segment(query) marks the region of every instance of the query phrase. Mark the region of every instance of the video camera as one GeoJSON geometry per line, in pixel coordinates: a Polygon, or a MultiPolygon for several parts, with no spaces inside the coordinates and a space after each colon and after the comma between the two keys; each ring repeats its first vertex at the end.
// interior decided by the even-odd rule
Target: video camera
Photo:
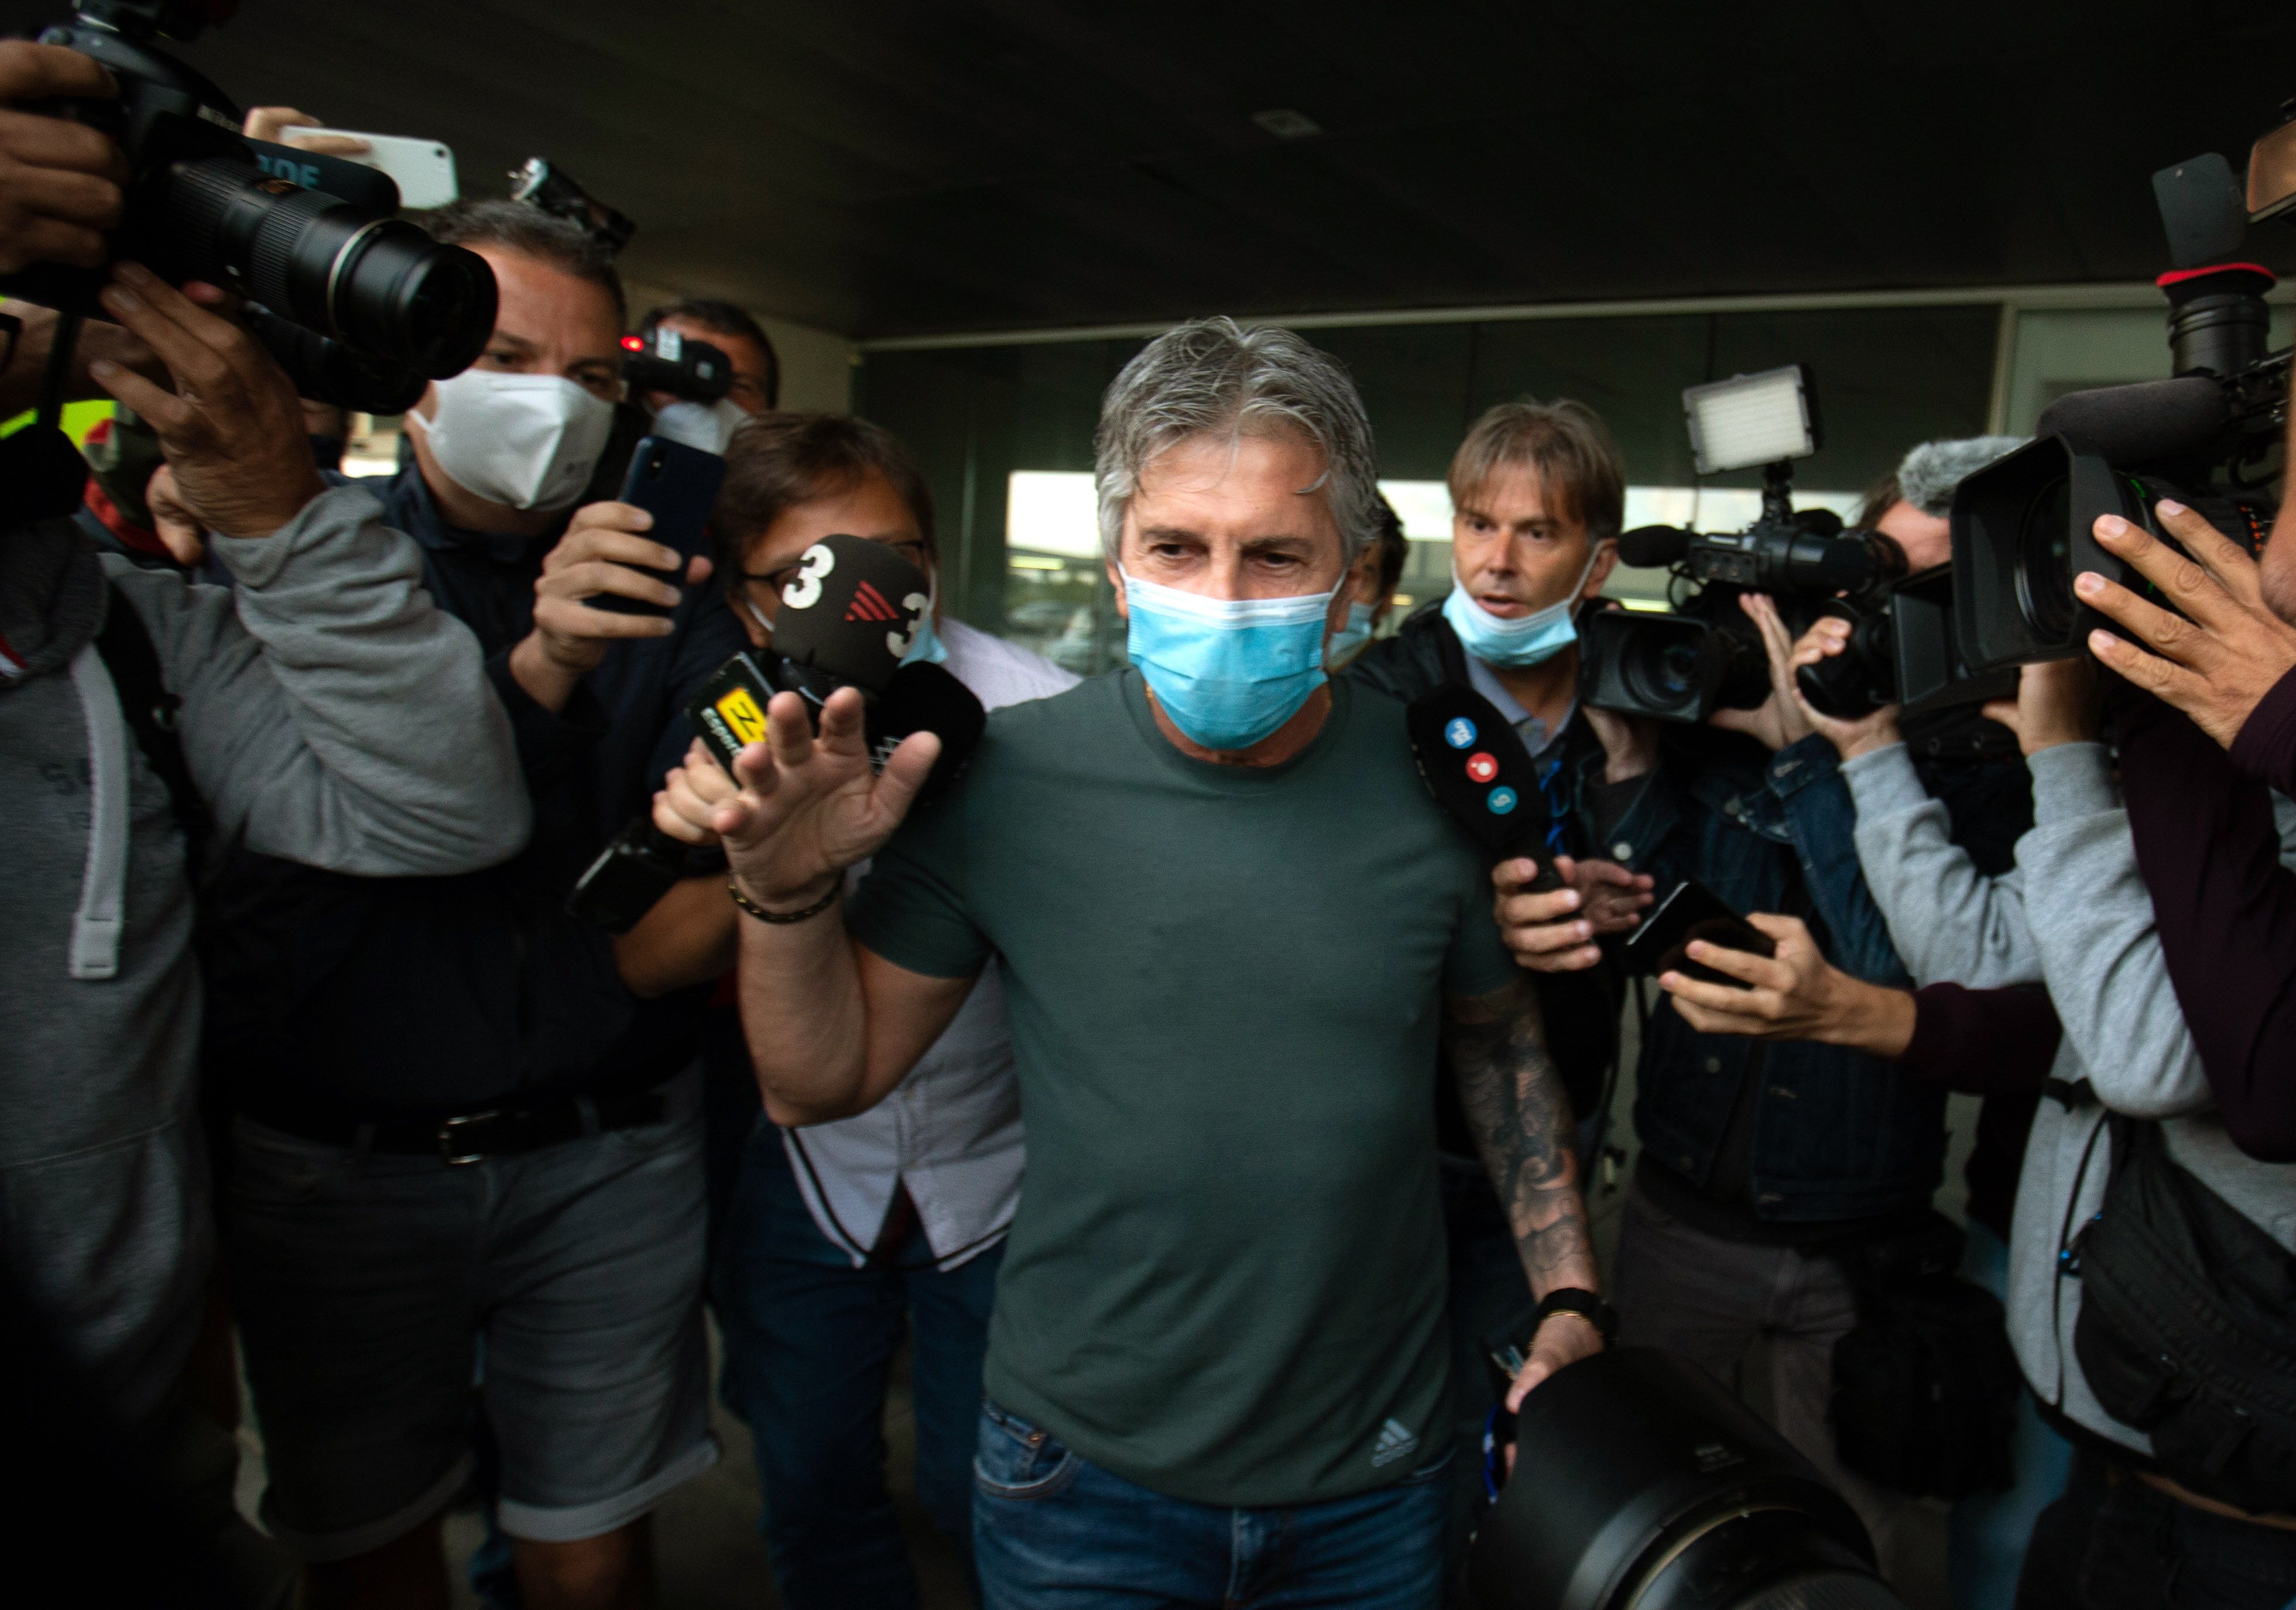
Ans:
{"type": "MultiPolygon", "coordinates": [[[[490,267],[472,251],[436,243],[418,226],[397,218],[398,189],[385,175],[354,163],[241,137],[242,110],[208,79],[152,45],[156,37],[187,41],[234,10],[234,0],[77,0],[74,19],[43,29],[39,40],[76,49],[105,65],[119,86],[118,100],[57,102],[54,114],[99,128],[119,143],[130,168],[122,222],[111,239],[116,256],[136,260],[175,284],[200,279],[248,298],[247,323],[306,396],[366,413],[402,413],[430,379],[457,374],[477,357],[492,331],[497,294],[490,267]]],[[[55,346],[42,418],[50,424],[79,318],[101,315],[102,271],[39,264],[0,279],[0,293],[55,309],[67,318],[55,346]]]]}
{"type": "Polygon", "coordinates": [[[1847,532],[1832,511],[1792,508],[1791,462],[1817,451],[1823,437],[1808,367],[1797,364],[1685,389],[1684,399],[1694,459],[1702,475],[1761,466],[1764,478],[1761,514],[1742,532],[1708,535],[1660,525],[1639,527],[1620,537],[1619,556],[1630,566],[1670,568],[1677,585],[1691,583],[1696,590],[1670,597],[1674,612],[1663,616],[1614,609],[1582,615],[1579,698],[1591,707],[1681,723],[1704,723],[1719,708],[1754,710],[1771,696],[1768,660],[1759,630],[1737,602],[1748,592],[1771,594],[1797,635],[1822,613],[1838,613],[1859,621],[1885,609],[1892,586],[1906,575],[1905,556],[1890,538],[1874,532],[1847,532]]]}
{"type": "Polygon", "coordinates": [[[734,378],[730,356],[718,347],[659,326],[652,333],[623,336],[620,343],[624,352],[622,376],[631,394],[662,390],[682,399],[712,404],[728,394],[734,378]]]}
{"type": "Polygon", "coordinates": [[[2075,600],[2073,577],[2093,569],[2166,605],[2163,598],[2095,543],[2094,521],[2115,513],[2177,549],[2152,514],[2164,495],[2185,503],[2253,554],[2260,549],[2276,513],[2290,376],[2290,350],[2267,351],[2271,273],[2250,262],[2208,261],[2242,250],[2248,225],[2296,209],[2296,119],[2255,143],[2244,195],[2217,153],[2161,170],[2153,182],[2177,267],[2155,282],[2167,298],[2173,379],[2067,394],[2041,413],[2034,442],[1961,483],[1952,510],[1954,601],[1961,657],[1978,671],[2079,655],[2089,631],[2112,623],[2075,600]]]}

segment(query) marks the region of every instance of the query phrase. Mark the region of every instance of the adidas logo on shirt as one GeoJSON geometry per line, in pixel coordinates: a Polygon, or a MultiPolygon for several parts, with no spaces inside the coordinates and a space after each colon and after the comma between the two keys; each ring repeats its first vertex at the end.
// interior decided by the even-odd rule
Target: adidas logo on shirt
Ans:
{"type": "Polygon", "coordinates": [[[1375,1467],[1382,1467],[1414,1452],[1419,1444],[1419,1438],[1398,1420],[1390,1418],[1382,1426],[1371,1460],[1375,1467]]]}

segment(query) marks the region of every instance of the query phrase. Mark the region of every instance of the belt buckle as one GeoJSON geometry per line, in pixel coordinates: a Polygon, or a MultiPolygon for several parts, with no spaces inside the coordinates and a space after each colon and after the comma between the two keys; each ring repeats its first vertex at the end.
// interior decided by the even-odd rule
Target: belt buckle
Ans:
{"type": "Polygon", "coordinates": [[[462,1151],[456,1148],[456,1137],[461,1131],[493,1122],[502,1115],[496,1109],[477,1114],[451,1117],[441,1122],[438,1127],[437,1140],[442,1163],[451,1166],[467,1165],[486,1160],[490,1154],[483,1150],[462,1151]]]}

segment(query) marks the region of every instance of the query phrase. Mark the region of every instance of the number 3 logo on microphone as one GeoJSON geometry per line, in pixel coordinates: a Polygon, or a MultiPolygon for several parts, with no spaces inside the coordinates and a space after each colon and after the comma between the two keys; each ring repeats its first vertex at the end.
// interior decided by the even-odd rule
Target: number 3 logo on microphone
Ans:
{"type": "Polygon", "coordinates": [[[906,658],[914,643],[918,627],[922,622],[931,601],[925,593],[911,593],[902,600],[904,610],[914,611],[909,631],[887,633],[887,648],[898,658],[906,658]]]}
{"type": "Polygon", "coordinates": [[[783,585],[781,607],[801,609],[812,607],[821,598],[824,581],[835,568],[836,559],[834,552],[824,545],[816,543],[804,552],[798,575],[783,585]]]}

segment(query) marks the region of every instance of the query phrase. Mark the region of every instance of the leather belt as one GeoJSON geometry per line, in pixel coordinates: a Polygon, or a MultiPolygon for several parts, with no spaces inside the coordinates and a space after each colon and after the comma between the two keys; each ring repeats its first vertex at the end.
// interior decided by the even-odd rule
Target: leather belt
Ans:
{"type": "Polygon", "coordinates": [[[366,1119],[303,1113],[283,1114],[250,1107],[243,1109],[250,1119],[308,1140],[387,1155],[434,1156],[447,1165],[466,1165],[497,1156],[518,1155],[576,1140],[594,1131],[603,1132],[639,1127],[661,1121],[667,1107],[659,1091],[562,1097],[536,1103],[510,1105],[436,1119],[366,1119]]]}

